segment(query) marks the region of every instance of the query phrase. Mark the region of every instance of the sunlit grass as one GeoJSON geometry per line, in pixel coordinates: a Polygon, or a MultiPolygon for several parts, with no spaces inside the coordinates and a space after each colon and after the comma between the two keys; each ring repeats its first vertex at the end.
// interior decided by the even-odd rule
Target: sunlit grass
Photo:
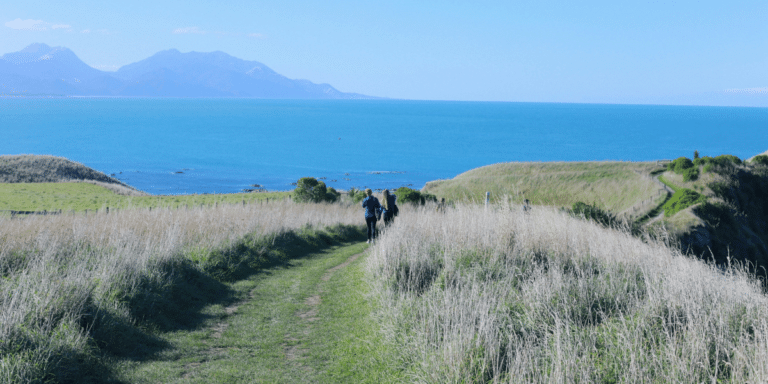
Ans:
{"type": "Polygon", "coordinates": [[[75,211],[114,209],[159,207],[170,208],[193,208],[203,206],[214,206],[218,204],[247,204],[260,201],[290,198],[291,192],[242,193],[222,194],[163,195],[128,196],[116,193],[105,186],[81,182],[63,182],[61,183],[0,183],[0,210],[33,211],[60,211],[64,213],[75,211]]]}

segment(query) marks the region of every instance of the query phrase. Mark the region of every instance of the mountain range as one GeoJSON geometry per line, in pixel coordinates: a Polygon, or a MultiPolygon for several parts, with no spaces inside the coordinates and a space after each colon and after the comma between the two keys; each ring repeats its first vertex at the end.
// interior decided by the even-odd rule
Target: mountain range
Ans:
{"type": "Polygon", "coordinates": [[[117,72],[105,72],[91,67],[81,61],[70,49],[35,43],[18,52],[4,54],[0,59],[0,96],[125,96],[148,97],[233,97],[291,99],[372,99],[377,97],[339,91],[329,84],[318,84],[305,80],[290,79],[279,74],[260,62],[243,60],[219,51],[207,53],[192,52],[182,53],[174,49],[162,51],[146,59],[121,67],[117,72]]]}

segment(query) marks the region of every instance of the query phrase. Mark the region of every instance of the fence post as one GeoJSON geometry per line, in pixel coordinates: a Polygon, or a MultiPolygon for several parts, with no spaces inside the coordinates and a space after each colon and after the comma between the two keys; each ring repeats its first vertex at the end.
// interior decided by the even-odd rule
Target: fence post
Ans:
{"type": "Polygon", "coordinates": [[[490,192],[486,192],[485,202],[485,206],[487,207],[489,203],[490,196],[490,192]]]}

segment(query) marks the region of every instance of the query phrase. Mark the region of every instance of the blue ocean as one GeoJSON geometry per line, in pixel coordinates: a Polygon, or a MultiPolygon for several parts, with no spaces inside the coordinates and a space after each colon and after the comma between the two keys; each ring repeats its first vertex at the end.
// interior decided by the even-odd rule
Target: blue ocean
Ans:
{"type": "Polygon", "coordinates": [[[576,104],[374,100],[160,99],[146,98],[66,98],[12,99],[0,99],[0,154],[46,154],[62,156],[109,174],[141,190],[155,194],[232,193],[258,185],[269,190],[290,190],[298,178],[309,176],[323,179],[327,185],[343,190],[351,187],[390,188],[408,186],[419,189],[429,180],[450,178],[475,167],[502,162],[618,160],[641,161],[691,156],[696,149],[705,157],[731,153],[744,159],[768,150],[768,108],[576,104]]]}

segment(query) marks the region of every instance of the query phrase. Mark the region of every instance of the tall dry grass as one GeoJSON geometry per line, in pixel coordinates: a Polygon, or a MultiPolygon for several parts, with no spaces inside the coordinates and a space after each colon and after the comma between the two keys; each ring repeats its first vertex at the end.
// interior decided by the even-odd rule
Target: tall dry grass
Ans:
{"type": "Polygon", "coordinates": [[[173,276],[175,266],[189,262],[188,255],[201,255],[210,250],[225,249],[244,236],[265,237],[309,226],[319,228],[341,224],[358,226],[363,219],[359,207],[321,204],[295,204],[289,200],[247,205],[241,204],[189,209],[135,209],[109,213],[25,217],[21,219],[0,219],[0,349],[0,382],[31,382],[51,379],[52,371],[66,369],[67,362],[87,357],[93,344],[89,342],[87,316],[92,316],[94,312],[109,313],[110,318],[132,323],[141,319],[132,319],[124,298],[134,296],[150,282],[156,287],[163,287],[173,276]]]}
{"type": "Polygon", "coordinates": [[[562,214],[554,209],[536,207],[526,213],[510,205],[487,208],[469,205],[459,205],[442,213],[426,208],[412,212],[404,211],[380,238],[367,263],[375,294],[382,304],[381,317],[389,340],[400,350],[413,382],[438,383],[497,382],[524,383],[624,382],[768,382],[768,300],[755,280],[738,267],[720,268],[697,261],[661,243],[638,239],[623,231],[612,230],[562,214]]]}

